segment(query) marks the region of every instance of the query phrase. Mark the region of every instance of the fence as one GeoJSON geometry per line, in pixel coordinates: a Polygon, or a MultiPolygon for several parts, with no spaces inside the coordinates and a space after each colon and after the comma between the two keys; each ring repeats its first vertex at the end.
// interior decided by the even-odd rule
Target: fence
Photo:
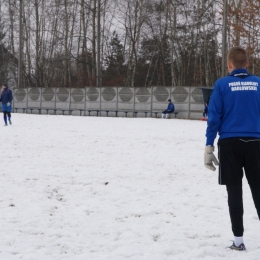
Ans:
{"type": "Polygon", "coordinates": [[[175,110],[178,111],[178,118],[195,119],[200,118],[204,107],[202,91],[199,87],[153,87],[149,88],[137,87],[133,88],[129,87],[104,87],[100,88],[92,87],[84,88],[19,88],[13,89],[14,98],[13,103],[14,112],[59,114],[84,115],[95,115],[89,113],[93,111],[98,111],[97,114],[101,116],[115,116],[115,111],[117,111],[116,116],[125,116],[127,111],[129,116],[135,116],[139,117],[150,116],[154,116],[154,112],[164,110],[167,106],[167,100],[171,98],[175,106],[175,110]]]}

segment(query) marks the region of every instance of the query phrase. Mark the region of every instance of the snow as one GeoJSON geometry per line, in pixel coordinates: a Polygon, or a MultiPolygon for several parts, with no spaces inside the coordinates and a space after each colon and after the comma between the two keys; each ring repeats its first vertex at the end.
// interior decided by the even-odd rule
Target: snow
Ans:
{"type": "Polygon", "coordinates": [[[248,252],[236,252],[224,248],[231,245],[233,237],[230,224],[225,186],[219,186],[217,182],[217,172],[212,172],[203,167],[206,122],[201,121],[173,119],[82,117],[42,115],[13,114],[13,126],[1,127],[1,135],[0,224],[0,259],[8,260],[17,259],[34,259],[111,260],[132,259],[137,260],[194,259],[259,259],[260,251],[260,225],[247,182],[244,180],[245,228],[245,242],[248,252]]]}

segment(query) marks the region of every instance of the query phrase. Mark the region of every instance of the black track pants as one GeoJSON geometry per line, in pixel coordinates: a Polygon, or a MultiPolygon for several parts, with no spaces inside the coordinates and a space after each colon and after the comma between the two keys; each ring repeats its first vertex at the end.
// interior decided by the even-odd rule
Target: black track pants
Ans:
{"type": "MultiPolygon", "coordinates": [[[[244,229],[243,224],[243,199],[242,188],[242,184],[238,185],[227,185],[228,199],[229,210],[232,228],[232,229],[234,236],[239,236],[237,237],[243,236],[244,229]]],[[[260,220],[260,190],[258,186],[250,185],[250,187],[257,212],[259,218],[260,220]]]]}

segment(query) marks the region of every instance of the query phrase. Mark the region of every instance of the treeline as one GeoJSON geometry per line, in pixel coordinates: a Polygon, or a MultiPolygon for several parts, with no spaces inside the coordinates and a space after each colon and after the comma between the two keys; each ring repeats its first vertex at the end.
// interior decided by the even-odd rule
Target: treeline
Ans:
{"type": "MultiPolygon", "coordinates": [[[[97,71],[98,33],[100,33],[101,86],[110,86],[212,86],[215,80],[221,76],[223,7],[223,0],[52,0],[21,0],[23,4],[22,14],[23,38],[23,86],[54,87],[74,87],[97,86],[97,71]],[[97,25],[99,13],[101,22],[100,31],[97,25]],[[100,1],[101,10],[97,8],[100,1]]],[[[251,63],[250,72],[260,75],[259,53],[260,27],[260,17],[259,12],[260,0],[228,0],[228,47],[238,45],[245,47],[248,51],[251,63]]],[[[17,82],[17,68],[8,66],[10,56],[13,64],[19,56],[19,15],[20,1],[14,0],[2,0],[0,4],[1,9],[0,46],[10,53],[8,57],[0,51],[1,80],[10,77],[10,69],[17,82]]]]}

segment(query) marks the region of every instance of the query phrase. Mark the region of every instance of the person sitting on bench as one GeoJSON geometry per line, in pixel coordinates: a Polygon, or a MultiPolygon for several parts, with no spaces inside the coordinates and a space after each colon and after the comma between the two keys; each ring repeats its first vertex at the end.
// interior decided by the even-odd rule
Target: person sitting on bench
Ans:
{"type": "Polygon", "coordinates": [[[174,112],[175,108],[174,109],[174,105],[171,100],[172,99],[168,99],[168,105],[167,109],[162,112],[162,118],[168,118],[168,116],[169,114],[174,112]]]}

